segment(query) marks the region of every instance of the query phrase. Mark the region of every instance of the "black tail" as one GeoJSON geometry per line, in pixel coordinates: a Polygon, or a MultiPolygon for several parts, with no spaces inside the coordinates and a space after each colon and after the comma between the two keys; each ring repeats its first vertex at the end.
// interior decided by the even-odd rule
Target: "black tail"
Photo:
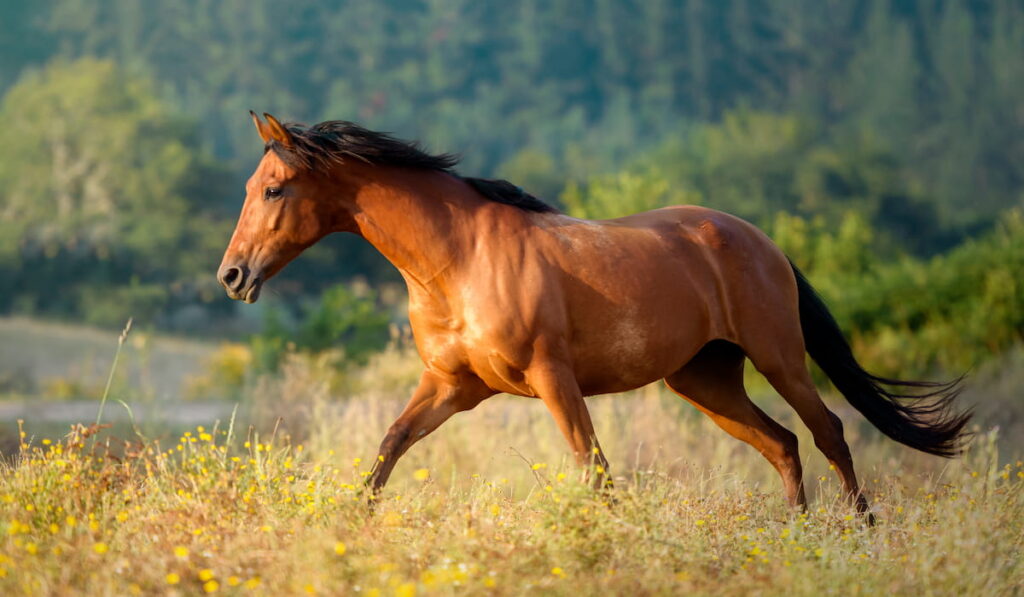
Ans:
{"type": "Polygon", "coordinates": [[[924,452],[945,457],[952,457],[960,454],[965,438],[964,428],[971,418],[971,412],[957,413],[952,404],[960,391],[963,377],[947,382],[907,381],[877,377],[864,370],[856,360],[838,325],[821,298],[798,269],[793,266],[799,293],[799,312],[806,350],[847,400],[884,434],[896,441],[924,452]],[[895,392],[884,387],[898,388],[895,392]]]}

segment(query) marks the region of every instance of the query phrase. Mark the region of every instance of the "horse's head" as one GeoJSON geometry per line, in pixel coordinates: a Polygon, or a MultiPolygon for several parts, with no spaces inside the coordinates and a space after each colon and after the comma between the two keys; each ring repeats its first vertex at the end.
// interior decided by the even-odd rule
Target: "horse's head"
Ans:
{"type": "Polygon", "coordinates": [[[338,229],[336,225],[337,214],[331,212],[337,208],[336,202],[328,201],[331,186],[329,180],[315,170],[281,158],[295,148],[296,139],[290,130],[267,113],[265,123],[253,112],[254,123],[267,148],[259,165],[246,184],[246,196],[239,219],[217,274],[229,297],[251,303],[257,301],[263,284],[303,251],[327,234],[338,229]]]}

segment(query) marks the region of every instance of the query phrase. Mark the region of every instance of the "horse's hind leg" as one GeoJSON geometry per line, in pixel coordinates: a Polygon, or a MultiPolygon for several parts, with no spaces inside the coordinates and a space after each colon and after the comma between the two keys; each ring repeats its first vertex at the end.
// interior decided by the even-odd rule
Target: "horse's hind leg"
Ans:
{"type": "Polygon", "coordinates": [[[708,344],[681,370],[666,378],[667,386],[697,407],[729,434],[753,446],[772,464],[781,476],[787,500],[791,506],[803,508],[806,502],[802,481],[802,471],[796,435],[773,420],[749,399],[743,385],[743,370],[745,355],[735,344],[719,341],[708,344]]]}
{"type": "Polygon", "coordinates": [[[822,452],[837,471],[846,493],[856,505],[858,512],[866,512],[869,506],[859,488],[849,447],[844,438],[842,422],[822,401],[812,380],[804,359],[803,340],[793,344],[777,341],[773,347],[761,353],[747,350],[752,362],[778,392],[794,409],[811,432],[816,446],[822,452]]]}

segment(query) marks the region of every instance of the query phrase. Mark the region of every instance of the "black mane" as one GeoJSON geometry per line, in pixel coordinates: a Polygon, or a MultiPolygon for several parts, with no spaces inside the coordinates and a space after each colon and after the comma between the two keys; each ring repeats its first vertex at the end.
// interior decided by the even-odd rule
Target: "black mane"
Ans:
{"type": "Polygon", "coordinates": [[[387,133],[371,131],[348,121],[327,121],[308,127],[293,123],[285,125],[293,138],[293,146],[287,147],[273,140],[266,144],[265,151],[272,151],[289,166],[305,170],[328,169],[343,162],[348,157],[372,164],[441,171],[462,179],[488,200],[513,206],[526,211],[541,212],[558,212],[554,208],[507,181],[462,177],[453,168],[459,161],[457,156],[450,154],[429,154],[417,143],[400,140],[387,133]]]}
{"type": "Polygon", "coordinates": [[[463,177],[461,178],[482,195],[489,200],[513,206],[526,211],[539,212],[558,213],[557,209],[532,195],[528,193],[523,189],[505,180],[463,177]]]}

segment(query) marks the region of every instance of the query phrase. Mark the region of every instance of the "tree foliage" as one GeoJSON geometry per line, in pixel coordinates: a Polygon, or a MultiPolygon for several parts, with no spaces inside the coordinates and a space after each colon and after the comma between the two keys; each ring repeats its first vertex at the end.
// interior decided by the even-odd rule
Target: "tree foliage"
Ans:
{"type": "Polygon", "coordinates": [[[333,349],[343,349],[341,355],[346,363],[364,363],[369,354],[383,349],[388,341],[387,331],[390,321],[389,315],[378,307],[374,293],[368,290],[363,293],[355,293],[344,285],[336,285],[327,289],[317,301],[306,302],[300,306],[297,323],[289,324],[287,312],[272,307],[266,314],[267,320],[263,330],[251,338],[250,343],[257,367],[264,371],[276,371],[287,352],[319,353],[333,349]]]}
{"type": "MultiPolygon", "coordinates": [[[[56,61],[40,71],[28,71],[7,94],[0,109],[0,169],[2,239],[0,257],[9,290],[0,300],[29,309],[44,309],[55,300],[74,312],[69,303],[81,304],[85,315],[101,312],[87,306],[107,302],[155,316],[166,305],[176,285],[193,284],[227,230],[211,198],[224,192],[225,173],[195,150],[195,126],[169,112],[147,79],[131,76],[111,62],[86,58],[72,62],[56,61]]],[[[112,323],[104,315],[97,322],[112,323]]],[[[121,312],[112,321],[127,317],[121,312]]]]}
{"type": "MultiPolygon", "coordinates": [[[[1020,110],[1024,87],[1024,5],[1010,0],[799,0],[793,2],[681,0],[527,0],[513,3],[433,2],[398,0],[368,3],[339,0],[252,1],[156,0],[144,3],[48,0],[30,8],[8,0],[3,10],[20,17],[11,37],[26,64],[42,60],[38,39],[55,39],[51,52],[66,56],[98,55],[154,74],[168,97],[203,124],[203,143],[238,166],[259,154],[244,113],[251,107],[306,121],[340,117],[422,139],[437,149],[463,152],[472,174],[490,174],[525,149],[548,155],[571,178],[582,179],[634,155],[638,148],[681,133],[685,123],[715,121],[741,105],[760,111],[791,114],[823,124],[826,136],[841,141],[867,135],[901,162],[946,222],[962,224],[993,217],[1016,200],[1024,177],[1024,117],[1020,110]],[[581,146],[595,163],[573,159],[581,146]]],[[[7,59],[8,71],[18,68],[15,59],[7,59]]]]}
{"type": "MultiPolygon", "coordinates": [[[[735,213],[769,231],[822,289],[860,348],[884,366],[961,367],[1020,340],[1017,215],[1024,200],[1024,4],[1010,0],[644,0],[526,0],[511,3],[451,1],[242,0],[43,0],[31,3],[0,0],[6,35],[0,40],[0,233],[0,309],[113,322],[131,313],[165,326],[210,330],[233,308],[218,298],[212,273],[238,209],[242,184],[262,150],[245,112],[251,108],[306,122],[342,118],[424,141],[431,149],[462,153],[464,174],[507,177],[579,217],[612,217],[675,203],[697,203],[735,213]]],[[[340,278],[395,279],[387,263],[353,240],[328,239],[288,268],[275,285],[303,306],[340,278]]],[[[290,315],[329,324],[314,312],[296,305],[290,315]]],[[[354,341],[324,327],[317,337],[354,341]]],[[[301,321],[278,338],[300,333],[301,321]]],[[[362,307],[342,302],[352,315],[362,307]]]]}

